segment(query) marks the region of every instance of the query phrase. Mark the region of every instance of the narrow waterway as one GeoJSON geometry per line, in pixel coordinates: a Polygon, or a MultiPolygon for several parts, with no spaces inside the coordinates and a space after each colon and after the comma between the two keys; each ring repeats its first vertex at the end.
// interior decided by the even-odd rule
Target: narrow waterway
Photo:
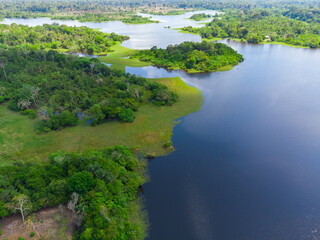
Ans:
{"type": "MultiPolygon", "coordinates": [[[[320,239],[320,67],[320,50],[305,49],[274,45],[253,45],[230,41],[224,41],[244,55],[245,61],[231,71],[206,74],[189,74],[179,71],[170,72],[152,67],[140,68],[127,68],[128,72],[150,77],[180,76],[189,84],[202,90],[206,98],[201,111],[186,116],[175,128],[172,140],[176,151],[167,156],[154,159],[149,165],[151,181],[143,186],[150,223],[150,240],[287,240],[320,239]]],[[[84,25],[95,28],[99,28],[103,31],[129,35],[131,39],[122,45],[140,49],[155,46],[161,47],[186,41],[201,41],[198,36],[179,33],[163,26],[179,27],[196,23],[185,19],[193,13],[180,16],[154,16],[163,23],[143,25],[128,25],[121,23],[80,23],[73,21],[57,21],[70,25],[84,25]]],[[[32,25],[50,23],[50,19],[24,20],[6,19],[6,23],[13,22],[32,25]]]]}

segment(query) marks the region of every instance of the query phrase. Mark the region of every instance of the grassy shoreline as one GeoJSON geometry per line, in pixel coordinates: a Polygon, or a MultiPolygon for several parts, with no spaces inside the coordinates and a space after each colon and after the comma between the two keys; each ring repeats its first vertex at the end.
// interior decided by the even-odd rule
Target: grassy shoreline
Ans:
{"type": "MultiPolygon", "coordinates": [[[[34,125],[37,120],[32,120],[21,114],[7,109],[5,104],[0,104],[0,163],[12,160],[41,161],[46,161],[51,153],[63,150],[69,152],[79,152],[91,149],[99,150],[105,147],[111,147],[117,145],[139,146],[142,154],[151,153],[156,156],[165,155],[171,152],[171,149],[164,148],[164,144],[171,140],[172,131],[177,119],[199,110],[203,103],[203,96],[200,90],[187,85],[180,77],[173,78],[160,78],[151,80],[167,85],[170,90],[175,92],[179,95],[179,99],[177,103],[172,106],[159,107],[149,103],[143,103],[136,113],[136,120],[132,123],[124,123],[117,121],[111,121],[95,127],[91,127],[84,120],[77,126],[64,129],[60,131],[54,131],[41,135],[37,135],[34,130],[34,125]]],[[[103,62],[110,63],[112,68],[125,69],[125,66],[141,67],[151,65],[135,60],[122,58],[131,54],[136,51],[118,45],[111,48],[115,51],[104,57],[99,57],[103,62]]]]}
{"type": "Polygon", "coordinates": [[[119,69],[124,71],[126,66],[133,67],[142,67],[149,66],[152,64],[129,58],[127,58],[137,52],[139,50],[136,50],[128,48],[121,46],[119,42],[118,44],[111,47],[111,52],[106,56],[102,56],[98,58],[104,63],[111,64],[111,68],[119,69]]]}
{"type": "Polygon", "coordinates": [[[21,160],[46,161],[47,157],[52,153],[62,150],[69,152],[78,152],[90,149],[99,149],[116,145],[139,146],[142,153],[151,153],[158,156],[170,153],[170,150],[164,148],[163,145],[171,139],[172,131],[177,119],[201,109],[203,98],[201,91],[195,88],[189,86],[178,77],[175,78],[169,78],[155,79],[153,80],[164,84],[177,93],[180,97],[178,101],[174,106],[158,107],[151,104],[143,104],[136,114],[136,120],[132,123],[124,123],[117,121],[108,122],[98,126],[92,127],[83,122],[75,127],[67,128],[60,131],[51,132],[41,135],[37,135],[34,130],[35,121],[19,113],[8,110],[4,104],[0,105],[0,140],[1,144],[0,149],[0,153],[1,163],[11,160],[21,160]]]}

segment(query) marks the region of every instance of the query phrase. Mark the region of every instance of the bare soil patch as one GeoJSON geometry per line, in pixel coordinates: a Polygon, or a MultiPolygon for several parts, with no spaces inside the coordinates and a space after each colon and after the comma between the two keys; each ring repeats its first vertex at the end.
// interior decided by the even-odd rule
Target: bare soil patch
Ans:
{"type": "Polygon", "coordinates": [[[59,206],[61,207],[56,207],[39,210],[39,211],[33,214],[29,215],[26,219],[30,217],[33,221],[36,231],[34,230],[32,226],[27,224],[23,224],[20,215],[18,214],[8,217],[0,221],[2,233],[0,239],[16,240],[20,237],[26,240],[35,239],[40,239],[37,234],[36,230],[41,236],[44,239],[53,239],[57,240],[72,239],[73,232],[72,215],[71,211],[64,206],[59,206]],[[30,236],[31,232],[35,232],[35,235],[32,237],[30,236]]]}

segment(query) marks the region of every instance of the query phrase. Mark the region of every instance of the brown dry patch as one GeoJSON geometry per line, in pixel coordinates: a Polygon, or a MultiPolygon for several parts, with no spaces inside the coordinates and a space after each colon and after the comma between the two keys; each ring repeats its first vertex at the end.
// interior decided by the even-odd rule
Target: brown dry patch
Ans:
{"type": "MultiPolygon", "coordinates": [[[[37,211],[34,215],[34,220],[36,228],[39,233],[43,239],[67,240],[72,239],[73,232],[72,217],[72,212],[65,207],[54,207],[37,211]]],[[[16,240],[20,237],[26,240],[39,239],[37,235],[30,237],[30,233],[35,231],[30,229],[27,224],[23,224],[20,215],[16,214],[3,219],[0,223],[2,224],[1,228],[2,232],[0,239],[16,240]]]]}

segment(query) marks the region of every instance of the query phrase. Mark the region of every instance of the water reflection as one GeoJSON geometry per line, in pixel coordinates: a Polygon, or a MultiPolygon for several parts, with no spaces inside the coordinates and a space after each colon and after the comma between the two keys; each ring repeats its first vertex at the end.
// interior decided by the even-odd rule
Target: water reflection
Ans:
{"type": "Polygon", "coordinates": [[[183,78],[191,84],[197,84],[206,96],[202,110],[186,117],[174,130],[173,140],[176,151],[171,155],[154,160],[149,166],[151,182],[144,186],[151,223],[150,239],[184,239],[188,240],[203,239],[231,240],[236,239],[283,240],[320,239],[319,219],[320,199],[320,191],[317,184],[320,180],[320,109],[319,50],[303,49],[272,45],[252,45],[229,41],[224,41],[245,55],[246,60],[231,71],[206,74],[183,74],[183,78]]]}

